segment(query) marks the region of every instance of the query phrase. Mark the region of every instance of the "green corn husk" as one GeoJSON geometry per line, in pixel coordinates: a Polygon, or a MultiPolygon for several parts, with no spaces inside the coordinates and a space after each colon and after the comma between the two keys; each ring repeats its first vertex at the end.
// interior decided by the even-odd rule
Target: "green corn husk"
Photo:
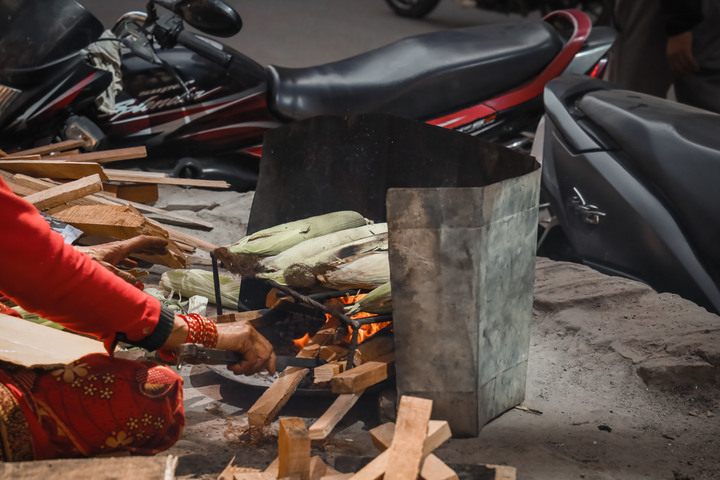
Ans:
{"type": "Polygon", "coordinates": [[[283,270],[291,265],[299,263],[311,266],[321,263],[327,263],[340,260],[346,257],[378,249],[387,249],[387,223],[379,223],[339,231],[304,241],[292,247],[277,255],[263,259],[259,264],[262,271],[270,272],[283,270]]]}
{"type": "Polygon", "coordinates": [[[330,266],[323,272],[318,274],[317,278],[321,285],[327,288],[339,290],[352,289],[373,289],[390,281],[390,269],[387,250],[371,252],[349,258],[330,266]]]}
{"type": "MultiPolygon", "coordinates": [[[[163,273],[161,277],[160,284],[165,291],[170,292],[174,292],[188,298],[195,295],[199,295],[207,298],[210,303],[215,303],[215,293],[212,272],[199,269],[175,269],[163,273]]],[[[221,298],[223,305],[229,308],[237,309],[240,287],[240,283],[232,277],[219,275],[221,298]]]]}
{"type": "Polygon", "coordinates": [[[388,282],[371,291],[364,297],[355,303],[346,307],[345,310],[346,315],[352,316],[362,312],[372,313],[378,315],[392,313],[392,301],[391,284],[388,282]]]}
{"type": "Polygon", "coordinates": [[[285,223],[259,231],[243,238],[234,244],[225,247],[232,253],[237,254],[255,255],[263,257],[276,255],[303,241],[338,231],[366,225],[372,223],[357,212],[351,211],[339,211],[285,223]]]}

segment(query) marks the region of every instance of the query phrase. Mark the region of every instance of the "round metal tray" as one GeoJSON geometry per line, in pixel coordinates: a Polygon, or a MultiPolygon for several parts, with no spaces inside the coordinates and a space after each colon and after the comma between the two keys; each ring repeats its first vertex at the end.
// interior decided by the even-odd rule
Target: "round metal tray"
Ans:
{"type": "MultiPolygon", "coordinates": [[[[261,373],[248,376],[246,375],[235,375],[232,371],[228,370],[226,365],[208,365],[209,369],[227,379],[233,380],[246,386],[265,390],[278,378],[278,373],[271,375],[267,373],[261,373]]],[[[313,396],[334,396],[328,384],[322,385],[312,383],[312,376],[308,374],[296,390],[294,395],[313,396]]]]}

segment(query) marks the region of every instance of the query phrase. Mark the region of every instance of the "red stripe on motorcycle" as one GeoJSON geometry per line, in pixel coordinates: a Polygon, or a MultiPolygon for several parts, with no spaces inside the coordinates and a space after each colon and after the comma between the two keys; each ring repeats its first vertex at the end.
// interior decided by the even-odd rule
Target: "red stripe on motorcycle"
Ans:
{"type": "Polygon", "coordinates": [[[561,52],[546,68],[540,75],[526,85],[501,96],[489,100],[484,103],[497,110],[503,110],[527,101],[542,94],[546,83],[560,75],[574,58],[586,40],[592,28],[592,24],[587,15],[576,9],[553,11],[545,17],[545,22],[556,18],[563,17],[570,21],[573,25],[574,29],[573,35],[561,52]]]}

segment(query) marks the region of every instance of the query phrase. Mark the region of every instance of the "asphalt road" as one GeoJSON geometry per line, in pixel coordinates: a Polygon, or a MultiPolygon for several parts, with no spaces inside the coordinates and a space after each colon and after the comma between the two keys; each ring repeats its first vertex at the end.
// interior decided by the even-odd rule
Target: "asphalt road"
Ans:
{"type": "MultiPolygon", "coordinates": [[[[232,38],[222,40],[260,63],[292,67],[313,65],[341,59],[394,41],[407,36],[444,29],[465,27],[482,24],[524,20],[518,15],[511,16],[470,8],[463,8],[454,0],[443,0],[435,11],[424,19],[418,20],[396,17],[383,0],[227,0],[243,18],[244,26],[242,31],[232,38]]],[[[94,13],[108,28],[122,14],[128,11],[144,11],[146,0],[128,0],[112,2],[105,0],[77,0],[94,13]]]]}

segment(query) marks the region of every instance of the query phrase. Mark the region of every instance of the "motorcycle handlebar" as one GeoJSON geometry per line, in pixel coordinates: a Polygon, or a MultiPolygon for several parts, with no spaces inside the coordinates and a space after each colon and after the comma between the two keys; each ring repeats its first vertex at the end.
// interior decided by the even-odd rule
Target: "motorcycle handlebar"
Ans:
{"type": "Polygon", "coordinates": [[[184,30],[179,33],[177,39],[178,43],[206,58],[225,67],[230,63],[233,56],[211,45],[194,34],[184,30]]]}

